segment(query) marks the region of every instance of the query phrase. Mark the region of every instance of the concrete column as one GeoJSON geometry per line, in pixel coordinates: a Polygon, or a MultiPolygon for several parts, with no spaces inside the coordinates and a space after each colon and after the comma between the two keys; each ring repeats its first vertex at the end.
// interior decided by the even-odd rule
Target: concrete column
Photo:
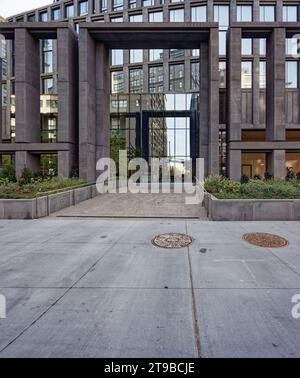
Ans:
{"type": "Polygon", "coordinates": [[[62,28],[57,30],[57,48],[58,80],[57,84],[58,88],[58,142],[77,143],[77,129],[78,115],[77,100],[78,86],[77,82],[78,68],[77,64],[78,56],[77,41],[74,32],[68,28],[62,28]]]}
{"type": "Polygon", "coordinates": [[[253,39],[253,57],[254,55],[253,64],[253,77],[252,84],[253,82],[252,95],[252,118],[253,126],[258,128],[260,121],[259,117],[260,113],[260,85],[259,80],[260,74],[259,70],[260,66],[259,51],[259,40],[257,39],[253,39]]]}
{"type": "Polygon", "coordinates": [[[286,177],[286,173],[285,160],[286,160],[285,155],[285,150],[273,150],[268,156],[268,172],[274,176],[275,178],[279,178],[283,179],[286,177]]]}
{"type": "Polygon", "coordinates": [[[77,149],[74,148],[68,151],[58,151],[58,176],[65,177],[70,177],[70,175],[72,171],[71,170],[78,166],[74,164],[76,162],[78,158],[77,149]]]}
{"type": "Polygon", "coordinates": [[[242,150],[234,150],[230,149],[227,157],[229,166],[230,168],[230,179],[238,181],[240,181],[241,177],[242,154],[241,151],[242,150]]]}
{"type": "Polygon", "coordinates": [[[267,52],[266,75],[267,82],[266,85],[266,131],[268,141],[280,141],[285,140],[285,40],[286,34],[284,28],[274,28],[272,33],[267,40],[267,52]]]}
{"type": "Polygon", "coordinates": [[[200,45],[200,87],[199,110],[199,157],[204,159],[204,174],[206,178],[209,175],[208,164],[208,111],[207,111],[209,107],[208,102],[208,43],[203,41],[200,45]]]}
{"type": "Polygon", "coordinates": [[[214,21],[214,17],[213,6],[214,5],[212,0],[210,1],[208,1],[207,6],[207,20],[208,22],[212,22],[214,21]]]}
{"type": "MultiPolygon", "coordinates": [[[[78,109],[77,105],[78,97],[78,85],[77,81],[78,73],[78,67],[77,63],[78,59],[78,55],[77,40],[74,32],[70,29],[65,28],[57,30],[57,70],[58,74],[57,85],[58,89],[57,93],[58,97],[58,142],[65,142],[74,145],[78,143],[78,109]]],[[[58,152],[58,160],[59,174],[69,178],[72,167],[78,166],[78,162],[75,159],[76,155],[68,151],[58,152]],[[63,167],[64,163],[67,166],[63,167]]]]}
{"type": "Polygon", "coordinates": [[[15,154],[15,163],[16,177],[20,177],[22,173],[22,171],[25,167],[29,168],[32,172],[36,172],[40,171],[40,156],[38,155],[32,154],[27,151],[16,151],[15,154]]]}
{"type": "Polygon", "coordinates": [[[283,20],[283,1],[281,0],[277,0],[276,5],[276,21],[278,22],[282,22],[283,20]]]}
{"type": "Polygon", "coordinates": [[[209,112],[208,116],[209,142],[209,146],[208,171],[209,175],[219,175],[219,36],[217,27],[210,30],[209,44],[208,55],[208,63],[209,67],[208,74],[208,90],[209,106],[208,110],[209,112]]]}
{"type": "Polygon", "coordinates": [[[15,30],[15,74],[16,80],[15,84],[16,90],[16,142],[30,143],[33,142],[40,142],[40,65],[39,44],[39,40],[35,38],[25,29],[20,28],[15,30]]]}
{"type": "Polygon", "coordinates": [[[228,165],[227,170],[231,179],[240,180],[241,174],[241,151],[231,150],[230,143],[233,141],[241,141],[241,28],[231,28],[228,33],[227,46],[227,61],[226,65],[227,69],[227,133],[228,150],[227,153],[228,165]]]}
{"type": "Polygon", "coordinates": [[[3,129],[5,124],[2,120],[3,116],[2,103],[2,60],[0,57],[0,90],[1,88],[0,95],[0,143],[2,143],[2,136],[4,133],[2,129],[2,127],[3,129]]]}
{"type": "Polygon", "coordinates": [[[94,181],[96,177],[95,173],[96,163],[96,49],[95,42],[86,29],[82,28],[79,35],[79,108],[79,173],[81,178],[91,181],[94,181]]]}
{"type": "Polygon", "coordinates": [[[96,64],[97,68],[96,73],[96,140],[96,162],[102,157],[108,158],[110,154],[110,82],[109,50],[103,43],[98,43],[96,47],[96,64]]]}
{"type": "Polygon", "coordinates": [[[231,0],[230,3],[230,24],[232,24],[232,23],[237,21],[237,1],[235,0],[231,0]]]}
{"type": "Polygon", "coordinates": [[[260,10],[259,3],[260,5],[260,0],[254,0],[253,3],[253,22],[259,22],[260,18],[260,10]]]}

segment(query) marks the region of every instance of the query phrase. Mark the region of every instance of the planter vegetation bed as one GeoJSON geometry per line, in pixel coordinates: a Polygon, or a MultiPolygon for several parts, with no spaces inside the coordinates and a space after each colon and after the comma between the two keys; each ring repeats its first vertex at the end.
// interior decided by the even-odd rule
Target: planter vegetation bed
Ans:
{"type": "Polygon", "coordinates": [[[230,180],[220,176],[216,176],[214,177],[210,177],[205,180],[205,190],[218,199],[300,199],[300,181],[296,178],[289,180],[270,179],[268,180],[254,179],[242,183],[230,180]]]}

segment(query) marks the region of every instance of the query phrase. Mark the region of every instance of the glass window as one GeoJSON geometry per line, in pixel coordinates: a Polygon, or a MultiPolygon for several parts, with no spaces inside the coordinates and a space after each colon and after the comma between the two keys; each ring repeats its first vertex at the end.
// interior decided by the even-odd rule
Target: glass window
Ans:
{"type": "Polygon", "coordinates": [[[191,89],[195,89],[199,90],[200,86],[200,63],[198,62],[192,62],[191,65],[191,89]]]}
{"type": "Polygon", "coordinates": [[[170,22],[184,22],[184,9],[171,9],[169,13],[170,18],[170,22]]]}
{"type": "Polygon", "coordinates": [[[237,21],[240,22],[251,22],[252,20],[252,6],[250,5],[238,5],[237,8],[237,21]]]}
{"type": "Polygon", "coordinates": [[[111,53],[112,66],[121,65],[123,65],[123,50],[121,49],[113,49],[112,48],[111,53]]]}
{"type": "Polygon", "coordinates": [[[242,174],[250,178],[257,177],[263,178],[266,172],[267,172],[266,159],[266,153],[242,153],[242,174]]]}
{"type": "Polygon", "coordinates": [[[219,64],[219,87],[222,88],[226,88],[226,62],[224,61],[220,61],[219,64]]]}
{"type": "Polygon", "coordinates": [[[129,22],[143,22],[143,16],[142,14],[138,14],[136,15],[130,15],[129,18],[129,22]]]}
{"type": "Polygon", "coordinates": [[[2,105],[6,106],[7,104],[7,95],[8,97],[7,85],[8,84],[4,83],[2,85],[2,105]]]}
{"type": "Polygon", "coordinates": [[[65,8],[65,16],[66,18],[70,18],[74,17],[74,5],[72,4],[68,5],[66,5],[65,8]]]}
{"type": "Polygon", "coordinates": [[[133,49],[131,50],[130,51],[130,63],[139,63],[143,62],[143,50],[141,49],[133,49]]]}
{"type": "Polygon", "coordinates": [[[265,38],[261,38],[260,40],[259,38],[259,52],[260,56],[266,56],[266,40],[265,38]]]}
{"type": "Polygon", "coordinates": [[[285,65],[285,74],[286,88],[298,88],[298,62],[296,61],[287,61],[285,65]]]}
{"type": "Polygon", "coordinates": [[[275,6],[273,5],[260,5],[260,21],[263,22],[274,22],[275,20],[275,6]]]}
{"type": "Polygon", "coordinates": [[[146,7],[155,5],[155,1],[153,0],[143,0],[143,7],[146,7]]]}
{"type": "Polygon", "coordinates": [[[149,22],[163,22],[163,12],[150,12],[149,15],[149,22]]]}
{"type": "Polygon", "coordinates": [[[30,22],[35,22],[35,14],[32,14],[27,16],[27,21],[30,22]]]}
{"type": "Polygon", "coordinates": [[[156,66],[154,67],[149,67],[149,93],[162,93],[164,90],[164,75],[163,66],[156,66]]]}
{"type": "Polygon", "coordinates": [[[219,55],[226,55],[226,36],[227,32],[225,31],[219,31],[219,55]]]}
{"type": "Polygon", "coordinates": [[[137,68],[139,69],[130,69],[129,72],[129,79],[130,83],[129,85],[130,89],[130,93],[142,93],[143,91],[143,69],[141,68],[137,68]]]}
{"type": "Polygon", "coordinates": [[[54,87],[53,78],[42,79],[42,94],[53,94],[54,92],[54,87]]]}
{"type": "Polygon", "coordinates": [[[283,21],[286,22],[297,22],[298,20],[298,5],[286,5],[288,6],[283,6],[283,21]]]}
{"type": "Polygon", "coordinates": [[[265,89],[266,87],[266,62],[264,61],[260,61],[259,66],[259,86],[261,89],[265,89]]]}
{"type": "Polygon", "coordinates": [[[204,5],[200,6],[192,7],[191,20],[193,22],[206,22],[207,20],[207,9],[206,5],[204,5]]]}
{"type": "Polygon", "coordinates": [[[100,10],[101,12],[106,11],[107,11],[107,0],[100,0],[100,10]]]}
{"type": "Polygon", "coordinates": [[[56,21],[60,19],[61,17],[61,13],[60,8],[56,8],[52,9],[52,20],[56,21]]]}
{"type": "Polygon", "coordinates": [[[242,62],[241,63],[241,88],[246,89],[252,88],[252,62],[250,61],[244,61],[242,62]]]}
{"type": "Polygon", "coordinates": [[[229,25],[229,6],[227,5],[214,5],[214,21],[219,23],[219,28],[225,30],[223,29],[227,29],[229,25]]]}
{"type": "Polygon", "coordinates": [[[195,57],[200,55],[200,49],[193,49],[192,52],[192,56],[196,56],[195,57]]]}
{"type": "Polygon", "coordinates": [[[112,22],[123,22],[123,17],[114,17],[109,20],[112,22]]]}
{"type": "Polygon", "coordinates": [[[184,64],[175,64],[169,66],[169,90],[174,92],[179,91],[184,91],[184,64]]]}
{"type": "Polygon", "coordinates": [[[170,58],[173,59],[180,58],[184,58],[185,52],[185,50],[183,49],[170,49],[170,58]]]}
{"type": "Polygon", "coordinates": [[[137,7],[137,3],[136,0],[129,0],[129,9],[133,9],[137,7]]]}
{"type": "Polygon", "coordinates": [[[53,71],[53,40],[49,40],[51,39],[47,40],[43,40],[42,43],[42,72],[45,73],[52,73],[53,71]]]}
{"type": "Polygon", "coordinates": [[[124,72],[122,71],[113,71],[115,72],[111,72],[111,91],[113,94],[116,93],[124,93],[124,72]]]}
{"type": "Polygon", "coordinates": [[[299,151],[297,152],[287,152],[286,155],[286,166],[287,172],[289,171],[298,176],[300,173],[300,153],[299,151]]]}
{"type": "Polygon", "coordinates": [[[150,61],[154,61],[163,59],[163,50],[161,49],[153,49],[149,50],[149,59],[150,61]]]}
{"type": "Polygon", "coordinates": [[[123,10],[123,0],[113,0],[113,10],[123,10]]]}
{"type": "Polygon", "coordinates": [[[42,22],[47,22],[48,20],[48,14],[46,10],[45,12],[41,12],[39,15],[39,20],[42,22]]]}
{"type": "Polygon", "coordinates": [[[242,38],[241,45],[241,54],[245,56],[250,55],[252,55],[252,39],[250,38],[242,38]]]}
{"type": "Polygon", "coordinates": [[[286,55],[288,55],[298,57],[298,49],[299,39],[295,38],[286,38],[286,55]]]}
{"type": "Polygon", "coordinates": [[[83,1],[79,2],[78,6],[79,10],[78,9],[79,13],[79,16],[87,15],[88,13],[88,1],[83,1]]]}

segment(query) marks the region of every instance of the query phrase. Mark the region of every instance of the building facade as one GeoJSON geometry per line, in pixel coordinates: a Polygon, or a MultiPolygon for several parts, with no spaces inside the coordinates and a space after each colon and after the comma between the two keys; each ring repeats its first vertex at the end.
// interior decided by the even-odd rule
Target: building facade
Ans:
{"type": "Polygon", "coordinates": [[[124,0],[70,0],[55,2],[48,6],[9,18],[0,30],[7,40],[2,44],[1,67],[2,79],[0,165],[10,162],[15,165],[18,175],[25,165],[34,170],[50,171],[66,176],[79,169],[80,176],[90,180],[96,179],[96,162],[98,158],[110,156],[117,158],[118,149],[127,149],[129,157],[168,157],[174,175],[182,172],[182,161],[205,157],[205,175],[224,174],[238,181],[243,174],[249,177],[270,175],[281,178],[300,172],[300,129],[299,64],[298,45],[300,37],[300,1],[276,1],[124,0]],[[158,38],[150,37],[142,30],[147,30],[158,38]]]}

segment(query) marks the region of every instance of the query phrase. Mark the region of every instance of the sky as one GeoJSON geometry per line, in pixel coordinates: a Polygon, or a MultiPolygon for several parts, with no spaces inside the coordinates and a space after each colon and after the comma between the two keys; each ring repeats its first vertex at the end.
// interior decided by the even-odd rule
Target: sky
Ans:
{"type": "Polygon", "coordinates": [[[7,17],[20,13],[34,9],[42,6],[51,4],[53,0],[0,0],[0,16],[7,17]]]}

